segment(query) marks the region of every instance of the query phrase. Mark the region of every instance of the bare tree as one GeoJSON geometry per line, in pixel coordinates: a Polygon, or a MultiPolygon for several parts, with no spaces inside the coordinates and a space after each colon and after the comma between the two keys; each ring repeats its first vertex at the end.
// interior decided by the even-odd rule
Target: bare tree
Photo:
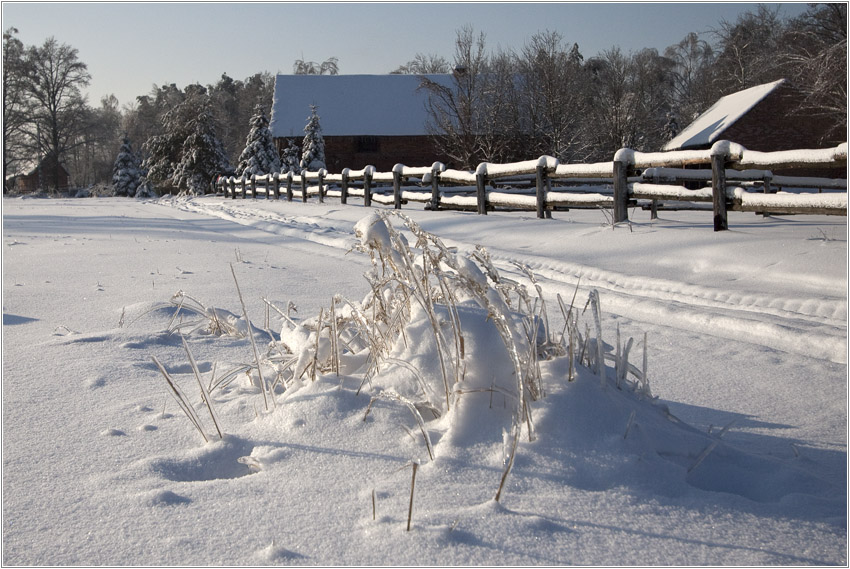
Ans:
{"type": "Polygon", "coordinates": [[[74,174],[75,182],[80,185],[88,185],[96,183],[110,184],[116,151],[121,142],[121,115],[117,98],[113,95],[102,97],[100,108],[86,108],[84,115],[85,126],[66,155],[66,160],[74,174]]]}
{"type": "Polygon", "coordinates": [[[77,50],[65,44],[59,44],[52,36],[39,47],[30,47],[27,51],[30,73],[27,91],[33,105],[29,135],[36,143],[40,154],[50,157],[55,169],[51,180],[54,190],[58,190],[60,165],[67,152],[84,141],[82,134],[86,127],[86,101],[80,90],[89,84],[90,78],[86,64],[78,60],[77,50]]]}
{"type": "Polygon", "coordinates": [[[479,144],[477,140],[482,128],[480,113],[483,94],[483,76],[487,66],[487,59],[485,51],[485,37],[482,32],[476,36],[474,30],[468,25],[457,32],[455,44],[455,68],[451,87],[447,86],[420,75],[420,88],[425,89],[428,95],[426,105],[429,116],[427,127],[441,151],[453,159],[459,166],[471,168],[481,159],[478,149],[479,144]]]}
{"type": "Polygon", "coordinates": [[[665,134],[669,114],[673,107],[673,72],[674,64],[671,60],[660,55],[655,49],[649,48],[638,51],[630,58],[633,77],[632,89],[636,97],[634,129],[631,142],[633,148],[644,151],[656,150],[669,139],[665,134]]]}
{"type": "Polygon", "coordinates": [[[842,3],[812,5],[803,15],[789,23],[788,52],[785,56],[792,69],[791,78],[799,91],[805,96],[799,111],[804,114],[831,118],[834,128],[828,135],[836,135],[843,140],[847,125],[847,5],[842,3]]]}
{"type": "Polygon", "coordinates": [[[309,61],[301,59],[296,60],[293,65],[293,73],[297,75],[339,75],[338,58],[332,57],[320,63],[309,61]]]}
{"type": "Polygon", "coordinates": [[[756,12],[744,12],[734,23],[723,19],[718,28],[711,30],[717,40],[718,55],[714,67],[714,83],[721,96],[757,85],[777,80],[785,75],[785,61],[781,55],[786,51],[784,43],[786,23],[779,15],[779,6],[772,8],[760,3],[756,12]]]}
{"type": "Polygon", "coordinates": [[[713,104],[717,97],[715,92],[711,88],[713,66],[715,59],[714,51],[708,42],[700,38],[697,33],[691,32],[677,44],[668,47],[663,54],[674,64],[671,71],[672,89],[672,96],[675,113],[685,124],[689,123],[713,104]]]}
{"type": "Polygon", "coordinates": [[[24,45],[15,35],[19,31],[14,28],[8,28],[3,35],[3,170],[4,182],[14,171],[16,167],[25,157],[24,127],[29,118],[29,103],[26,96],[26,88],[28,73],[24,45]]]}
{"type": "Polygon", "coordinates": [[[653,49],[644,49],[635,54],[625,55],[616,47],[591,60],[586,64],[592,78],[589,107],[594,126],[594,159],[609,159],[619,148],[626,147],[642,150],[656,150],[665,139],[664,135],[670,104],[672,62],[662,57],[653,49]]]}
{"type": "Polygon", "coordinates": [[[635,115],[636,100],[630,89],[631,71],[628,57],[616,47],[605,51],[600,55],[589,60],[587,66],[591,79],[592,90],[589,94],[589,115],[594,125],[593,134],[594,159],[609,159],[618,148],[632,145],[632,122],[635,115]]]}
{"type": "Polygon", "coordinates": [[[491,162],[509,162],[527,158],[528,148],[524,143],[527,139],[527,130],[521,107],[521,87],[517,72],[516,57],[512,52],[501,50],[488,58],[486,69],[480,79],[480,100],[475,111],[476,119],[475,153],[477,160],[491,162]]]}
{"type": "Polygon", "coordinates": [[[521,91],[527,131],[530,137],[528,152],[538,155],[551,155],[565,162],[584,160],[587,153],[586,115],[587,89],[586,75],[583,71],[583,58],[576,43],[569,50],[564,46],[562,36],[557,32],[546,31],[534,35],[524,47],[518,60],[518,72],[522,82],[521,91]]]}
{"type": "Polygon", "coordinates": [[[427,54],[417,53],[414,58],[406,64],[398,67],[390,74],[414,74],[418,75],[437,74],[445,74],[451,72],[451,64],[443,57],[436,54],[427,54]]]}

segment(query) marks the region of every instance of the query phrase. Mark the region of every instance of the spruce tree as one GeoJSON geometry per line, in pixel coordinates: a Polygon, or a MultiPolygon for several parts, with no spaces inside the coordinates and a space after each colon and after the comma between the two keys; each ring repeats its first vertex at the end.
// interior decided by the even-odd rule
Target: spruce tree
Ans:
{"type": "Polygon", "coordinates": [[[146,180],[154,184],[170,185],[179,188],[181,192],[204,193],[215,176],[233,172],[222,145],[217,136],[209,98],[205,88],[199,85],[191,85],[186,88],[185,98],[169,110],[163,117],[163,133],[150,138],[143,146],[147,156],[143,164],[147,171],[146,180]]]}
{"type": "Polygon", "coordinates": [[[132,150],[130,142],[125,133],[122,145],[113,167],[113,173],[112,182],[116,195],[133,197],[140,183],[141,173],[141,162],[139,158],[132,150]]]}
{"type": "Polygon", "coordinates": [[[257,105],[254,113],[249,122],[251,128],[247,137],[245,147],[239,158],[239,163],[236,171],[237,177],[244,175],[248,176],[255,175],[263,175],[279,171],[281,166],[280,158],[269,129],[269,122],[262,107],[257,105]]]}
{"type": "Polygon", "coordinates": [[[325,159],[324,144],[316,105],[311,105],[311,114],[304,129],[305,135],[303,140],[302,149],[301,168],[311,171],[316,171],[326,167],[325,159]]]}
{"type": "Polygon", "coordinates": [[[283,152],[281,168],[281,172],[284,173],[292,172],[296,174],[299,174],[301,170],[300,165],[300,161],[301,151],[294,139],[289,139],[287,148],[283,152]]]}
{"type": "Polygon", "coordinates": [[[188,122],[187,129],[190,133],[183,143],[180,160],[177,164],[171,178],[173,185],[180,189],[181,193],[202,194],[208,189],[212,180],[217,176],[231,170],[223,145],[217,136],[209,100],[207,97],[200,105],[198,114],[188,122]]]}

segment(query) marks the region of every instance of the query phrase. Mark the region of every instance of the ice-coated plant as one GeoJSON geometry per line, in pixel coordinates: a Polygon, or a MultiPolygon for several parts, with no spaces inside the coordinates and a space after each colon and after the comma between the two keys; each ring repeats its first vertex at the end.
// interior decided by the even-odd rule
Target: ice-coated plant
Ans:
{"type": "MultiPolygon", "coordinates": [[[[370,290],[359,303],[338,294],[314,316],[302,319],[292,316],[292,303],[285,310],[264,299],[268,311],[280,315],[279,334],[273,334],[266,314],[267,345],[256,342],[264,334],[250,324],[234,270],[233,275],[242,309],[242,317],[221,309],[209,308],[181,291],[167,305],[176,308],[167,328],[172,332],[220,334],[250,338],[254,360],[212,377],[205,388],[195,365],[191,366],[200,388],[201,400],[218,428],[210,394],[240,378],[247,378],[255,393],[262,392],[265,412],[273,411],[277,398],[319,380],[339,379],[340,389],[347,380],[356,394],[366,391],[371,396],[363,419],[378,411],[375,404],[398,405],[409,410],[424,441],[423,457],[433,460],[439,452],[429,434],[429,422],[446,417],[457,440],[472,432],[498,429],[490,439],[503,441],[503,467],[494,500],[501,498],[523,434],[530,440],[535,438],[532,404],[545,396],[540,363],[543,358],[569,357],[568,382],[577,377],[577,366],[587,366],[598,375],[601,385],[650,395],[646,373],[646,337],[643,341],[644,359],[642,370],[627,362],[634,340],[621,341],[618,329],[615,353],[605,353],[598,291],[591,290],[584,311],[575,306],[578,285],[568,306],[558,294],[557,300],[565,324],[558,334],[551,329],[542,288],[529,267],[514,263],[522,283],[501,273],[484,247],[461,253],[399,212],[378,210],[360,220],[354,227],[355,249],[370,257],[371,267],[365,275],[370,290]],[[594,335],[586,322],[582,333],[579,319],[589,308],[594,335]],[[606,360],[613,360],[614,376],[606,373],[606,360]]],[[[200,419],[173,377],[158,366],[185,413],[203,435],[200,419]]]]}

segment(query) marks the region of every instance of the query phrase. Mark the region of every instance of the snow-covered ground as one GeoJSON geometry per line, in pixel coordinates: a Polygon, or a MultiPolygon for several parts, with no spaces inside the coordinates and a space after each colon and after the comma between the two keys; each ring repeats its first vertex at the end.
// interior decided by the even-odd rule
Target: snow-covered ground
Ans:
{"type": "MultiPolygon", "coordinates": [[[[510,396],[511,359],[481,308],[458,303],[458,314],[467,339],[464,386],[499,386],[496,390],[458,389],[452,412],[418,426],[413,413],[396,399],[370,399],[382,389],[414,392],[437,375],[431,331],[420,319],[403,330],[380,371],[366,381],[352,353],[341,375],[327,371],[267,394],[243,373],[211,395],[224,438],[220,441],[192,371],[194,359],[204,383],[256,358],[246,336],[184,331],[190,359],[178,333],[167,332],[174,309],[156,308],[179,291],[223,316],[243,314],[234,273],[261,353],[269,350],[264,297],[282,309],[292,300],[299,321],[327,313],[335,293],[359,303],[369,292],[370,257],[356,250],[355,225],[370,212],[359,206],[207,197],[194,199],[3,199],[3,564],[117,565],[364,564],[819,565],[847,563],[847,219],[815,216],[774,217],[729,213],[730,231],[713,233],[710,212],[662,212],[655,222],[642,210],[631,211],[632,224],[611,229],[601,211],[555,212],[553,220],[536,220],[532,213],[427,212],[413,204],[402,211],[466,259],[477,243],[485,246],[502,276],[529,284],[512,261],[528,264],[543,289],[553,337],[565,326],[556,295],[575,307],[581,334],[595,336],[589,292],[598,290],[604,343],[615,353],[618,326],[623,343],[634,337],[629,361],[641,370],[645,333],[651,398],[629,381],[616,388],[612,366],[605,388],[593,369],[580,365],[571,383],[567,355],[540,362],[544,396],[531,404],[535,439],[524,428],[499,502],[494,501],[510,446],[510,396]],[[161,362],[190,398],[211,441],[207,444],[177,405],[152,357],[161,362]],[[418,462],[409,532],[412,462],[418,462]],[[431,459],[422,432],[434,447],[431,459]]],[[[268,323],[275,340],[290,327],[272,310],[268,323]]],[[[311,340],[301,346],[310,358],[311,340]]]]}

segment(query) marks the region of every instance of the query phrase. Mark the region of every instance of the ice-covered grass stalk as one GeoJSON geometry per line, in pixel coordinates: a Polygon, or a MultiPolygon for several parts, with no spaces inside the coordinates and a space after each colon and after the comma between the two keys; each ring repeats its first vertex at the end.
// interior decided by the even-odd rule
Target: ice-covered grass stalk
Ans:
{"type": "Polygon", "coordinates": [[[267,393],[267,384],[263,375],[259,355],[253,333],[247,313],[247,311],[235,272],[232,263],[230,266],[245,320],[248,324],[248,334],[255,358],[256,364],[256,368],[258,373],[266,411],[269,411],[269,396],[267,393]]]}
{"type": "MultiPolygon", "coordinates": [[[[468,416],[474,419],[466,428],[486,428],[476,422],[480,412],[500,423],[496,437],[503,432],[504,456],[495,501],[501,500],[524,433],[532,441],[535,436],[532,405],[545,396],[541,360],[553,357],[570,357],[566,381],[573,381],[581,364],[593,368],[603,389],[607,383],[606,358],[614,361],[614,385],[649,395],[646,371],[646,336],[642,371],[627,361],[634,340],[622,341],[617,327],[616,354],[605,353],[598,291],[591,289],[585,311],[590,306],[596,345],[592,349],[590,325],[580,326],[576,301],[578,282],[568,307],[559,294],[557,299],[564,321],[559,337],[551,330],[543,289],[528,266],[514,262],[515,273],[525,284],[501,274],[484,246],[469,252],[458,252],[399,212],[377,211],[355,224],[356,249],[370,256],[372,267],[366,274],[370,292],[359,303],[336,293],[316,317],[298,318],[292,315],[292,303],[283,311],[266,299],[266,333],[272,338],[264,351],[256,342],[233,265],[231,269],[242,310],[242,319],[221,309],[210,309],[180,291],[168,305],[176,308],[168,329],[249,336],[254,362],[232,365],[205,390],[187,344],[186,352],[219,435],[221,431],[210,394],[245,376],[252,386],[259,385],[266,411],[276,405],[277,398],[334,374],[341,388],[347,377],[359,381],[358,396],[364,388],[371,394],[364,421],[379,398],[408,408],[421,434],[430,460],[440,451],[432,444],[429,422],[450,414],[450,430],[468,416]],[[278,313],[280,333],[275,337],[268,314],[278,313]],[[192,322],[175,323],[180,312],[194,315],[192,322]],[[504,405],[493,406],[493,394],[503,395],[504,405]],[[263,370],[274,369],[275,379],[267,382],[263,370]],[[475,393],[487,393],[479,409],[475,393]],[[402,221],[394,228],[390,218],[402,221]],[[630,372],[639,382],[629,382],[630,372]]],[[[198,415],[163,367],[157,362],[180,406],[206,440],[198,415]]],[[[631,418],[624,437],[633,426],[631,418]]]]}
{"type": "MultiPolygon", "coordinates": [[[[210,442],[203,428],[202,423],[193,406],[185,394],[160,361],[155,356],[151,356],[153,361],[165,379],[168,386],[178,405],[196,429],[201,435],[205,442],[210,442]]],[[[208,398],[204,402],[209,403],[208,398]]]]}
{"type": "Polygon", "coordinates": [[[415,482],[417,470],[419,465],[418,461],[412,461],[412,475],[410,495],[407,525],[406,531],[410,532],[412,516],[414,499],[415,482]]]}
{"type": "Polygon", "coordinates": [[[181,340],[200,390],[204,403],[208,410],[218,435],[220,439],[223,439],[223,435],[219,425],[219,421],[209,394],[201,378],[200,372],[193,355],[184,337],[181,336],[181,340]]]}

